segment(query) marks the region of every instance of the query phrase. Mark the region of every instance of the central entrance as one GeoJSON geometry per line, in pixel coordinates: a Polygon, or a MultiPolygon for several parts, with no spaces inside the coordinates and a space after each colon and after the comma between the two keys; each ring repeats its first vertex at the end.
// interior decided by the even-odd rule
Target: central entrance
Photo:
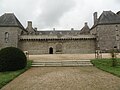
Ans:
{"type": "Polygon", "coordinates": [[[53,48],[51,46],[49,49],[49,54],[53,54],[53,48]]]}

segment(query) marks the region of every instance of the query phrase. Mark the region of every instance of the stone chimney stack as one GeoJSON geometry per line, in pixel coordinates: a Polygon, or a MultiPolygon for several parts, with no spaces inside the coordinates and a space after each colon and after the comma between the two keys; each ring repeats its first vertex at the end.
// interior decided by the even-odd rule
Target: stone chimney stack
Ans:
{"type": "Polygon", "coordinates": [[[26,29],[29,33],[30,34],[34,34],[35,32],[32,26],[32,21],[28,21],[28,25],[26,29]]]}
{"type": "Polygon", "coordinates": [[[32,21],[28,21],[28,29],[32,29],[32,21]]]}
{"type": "Polygon", "coordinates": [[[53,28],[53,31],[55,31],[55,28],[53,28]]]}
{"type": "Polygon", "coordinates": [[[71,31],[74,31],[74,28],[71,28],[71,31]]]}
{"type": "Polygon", "coordinates": [[[94,26],[97,22],[97,13],[96,11],[93,15],[94,19],[94,26]]]}
{"type": "Polygon", "coordinates": [[[88,26],[87,23],[88,22],[85,22],[85,26],[88,26]]]}

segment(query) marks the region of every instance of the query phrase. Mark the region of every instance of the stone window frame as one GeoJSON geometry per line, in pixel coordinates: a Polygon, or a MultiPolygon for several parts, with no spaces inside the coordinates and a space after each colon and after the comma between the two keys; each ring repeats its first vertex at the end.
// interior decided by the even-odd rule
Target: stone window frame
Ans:
{"type": "Polygon", "coordinates": [[[9,39],[9,33],[7,32],[5,32],[5,42],[8,43],[9,39]]]}
{"type": "Polygon", "coordinates": [[[116,34],[116,41],[119,41],[119,34],[118,25],[115,26],[116,34]]]}

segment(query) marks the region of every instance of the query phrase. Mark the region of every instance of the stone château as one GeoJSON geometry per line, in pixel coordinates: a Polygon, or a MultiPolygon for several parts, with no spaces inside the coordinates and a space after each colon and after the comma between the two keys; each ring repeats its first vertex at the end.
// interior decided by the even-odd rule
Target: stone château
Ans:
{"type": "Polygon", "coordinates": [[[37,28],[33,28],[32,23],[31,21],[28,21],[28,25],[27,28],[24,28],[23,26],[13,13],[5,13],[4,15],[0,16],[0,49],[7,47],[16,47],[21,49],[24,51],[28,51],[30,55],[45,54],[66,54],[93,53],[97,50],[101,50],[102,52],[106,52],[110,50],[110,49],[117,48],[119,51],[120,45],[120,39],[119,41],[120,33],[120,12],[115,13],[111,11],[103,11],[103,13],[99,16],[101,17],[97,17],[97,12],[94,13],[94,24],[90,29],[87,24],[86,22],[84,26],[81,30],[74,30],[74,28],[71,28],[71,30],[55,30],[55,28],[52,30],[45,31],[37,30],[37,28]]]}

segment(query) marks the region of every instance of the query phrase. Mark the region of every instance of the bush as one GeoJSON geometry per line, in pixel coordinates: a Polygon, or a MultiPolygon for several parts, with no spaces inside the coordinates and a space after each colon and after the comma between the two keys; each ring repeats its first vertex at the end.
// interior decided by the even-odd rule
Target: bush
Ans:
{"type": "Polygon", "coordinates": [[[19,49],[14,47],[8,47],[6,48],[5,48],[1,50],[0,51],[0,71],[13,71],[25,68],[25,67],[27,64],[27,59],[24,53],[22,53],[24,52],[19,49]]]}

